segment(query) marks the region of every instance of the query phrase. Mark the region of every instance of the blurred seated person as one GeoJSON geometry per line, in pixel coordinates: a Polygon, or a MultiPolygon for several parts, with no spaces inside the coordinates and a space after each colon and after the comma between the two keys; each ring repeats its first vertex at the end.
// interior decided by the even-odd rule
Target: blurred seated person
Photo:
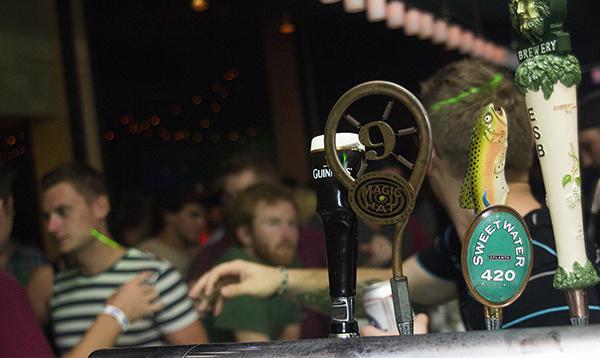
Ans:
{"type": "MultiPolygon", "coordinates": [[[[224,213],[232,201],[239,192],[253,185],[261,183],[279,183],[279,176],[271,159],[260,152],[248,151],[244,151],[235,154],[228,158],[222,163],[218,180],[218,186],[221,192],[221,208],[224,213]]],[[[195,280],[215,265],[215,260],[223,254],[228,248],[232,246],[235,240],[227,236],[225,226],[223,226],[213,228],[207,243],[202,248],[197,256],[192,262],[188,276],[188,281],[195,280]]]]}
{"type": "Polygon", "coordinates": [[[32,273],[36,268],[48,264],[46,257],[36,248],[24,246],[18,243],[16,239],[11,238],[15,216],[13,189],[16,174],[14,170],[7,165],[4,161],[0,161],[0,271],[6,271],[12,275],[19,281],[22,286],[26,286],[30,279],[32,273]]]}
{"type": "Polygon", "coordinates": [[[154,225],[154,236],[138,244],[138,248],[152,253],[171,262],[177,269],[183,277],[187,277],[188,271],[192,260],[198,252],[200,247],[199,242],[201,234],[206,230],[205,210],[201,204],[199,195],[192,192],[172,191],[159,196],[155,206],[154,225]]]}
{"type": "Polygon", "coordinates": [[[87,356],[93,351],[101,348],[177,344],[203,343],[207,341],[205,332],[191,303],[187,297],[187,289],[175,268],[167,262],[134,248],[126,249],[113,240],[107,226],[107,217],[110,211],[110,202],[107,188],[102,174],[90,167],[77,163],[61,165],[44,176],[42,180],[43,206],[48,231],[56,241],[61,254],[72,256],[76,267],[55,274],[52,296],[46,311],[55,334],[55,344],[61,354],[74,357],[87,356]]]}
{"type": "Polygon", "coordinates": [[[0,290],[2,293],[0,296],[0,317],[2,317],[2,328],[0,331],[0,356],[5,357],[55,357],[33,314],[25,291],[14,277],[4,272],[0,272],[0,290]]]}
{"type": "Polygon", "coordinates": [[[598,243],[600,243],[600,169],[600,91],[587,95],[581,102],[579,108],[579,135],[580,155],[582,171],[582,202],[584,209],[586,225],[586,235],[592,238],[598,243]]]}
{"type": "MultiPolygon", "coordinates": [[[[226,262],[238,259],[278,266],[289,266],[295,264],[298,238],[298,211],[291,195],[286,189],[270,184],[258,184],[239,193],[230,206],[226,217],[227,231],[238,241],[216,261],[226,262]]],[[[258,298],[247,296],[241,296],[226,302],[221,312],[211,323],[208,319],[207,327],[211,341],[234,341],[243,342],[298,339],[300,334],[298,305],[285,301],[281,296],[258,298]]]]}
{"type": "Polygon", "coordinates": [[[116,207],[109,218],[109,227],[114,234],[118,242],[128,247],[137,245],[151,234],[151,222],[154,204],[152,196],[142,192],[126,190],[117,196],[117,200],[116,207]]]}

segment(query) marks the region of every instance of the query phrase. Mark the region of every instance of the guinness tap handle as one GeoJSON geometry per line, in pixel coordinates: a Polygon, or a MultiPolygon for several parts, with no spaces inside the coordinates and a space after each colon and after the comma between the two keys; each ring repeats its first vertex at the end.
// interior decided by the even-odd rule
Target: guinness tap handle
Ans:
{"type": "MultiPolygon", "coordinates": [[[[329,286],[331,299],[330,336],[344,338],[358,336],[358,326],[354,318],[354,297],[356,289],[356,262],[358,241],[357,237],[356,216],[349,203],[347,190],[334,176],[327,162],[324,150],[323,135],[313,138],[311,145],[311,159],[313,167],[313,176],[317,197],[317,212],[322,222],[324,228],[327,252],[329,277],[329,286]]],[[[356,171],[364,153],[364,148],[358,140],[358,135],[351,133],[340,133],[336,135],[339,144],[336,154],[340,156],[345,169],[349,172],[356,171]]]]}

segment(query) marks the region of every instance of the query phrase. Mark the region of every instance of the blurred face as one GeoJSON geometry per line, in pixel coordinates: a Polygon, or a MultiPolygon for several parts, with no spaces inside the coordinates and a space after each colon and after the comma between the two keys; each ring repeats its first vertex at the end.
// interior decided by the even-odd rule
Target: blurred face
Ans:
{"type": "Polygon", "coordinates": [[[254,218],[251,236],[253,252],[261,259],[273,265],[288,265],[292,264],[296,256],[296,251],[299,234],[296,209],[290,202],[282,201],[272,204],[262,201],[257,204],[254,213],[254,218]]]}
{"type": "Polygon", "coordinates": [[[13,226],[14,220],[14,216],[13,197],[9,196],[8,198],[4,199],[0,199],[0,252],[2,251],[8,241],[9,241],[13,226]]]}
{"type": "Polygon", "coordinates": [[[600,171],[600,129],[596,128],[591,128],[581,131],[579,134],[579,140],[581,156],[581,164],[583,168],[592,168],[600,171]]]}
{"type": "Polygon", "coordinates": [[[47,230],[53,236],[57,243],[61,253],[66,254],[76,253],[94,243],[95,239],[91,237],[90,230],[95,227],[98,227],[107,214],[100,206],[100,197],[96,198],[90,205],[83,196],[78,192],[70,182],[62,182],[48,189],[43,195],[43,208],[47,223],[47,230]]]}
{"type": "Polygon", "coordinates": [[[248,188],[253,185],[258,183],[258,178],[254,171],[250,169],[246,169],[238,173],[231,174],[226,176],[223,181],[224,200],[226,203],[231,201],[238,193],[248,188]]]}
{"type": "Polygon", "coordinates": [[[190,244],[197,244],[201,232],[205,231],[206,225],[205,215],[203,209],[199,204],[193,203],[189,203],[184,205],[181,210],[174,214],[169,214],[169,222],[175,229],[179,237],[184,240],[185,243],[190,244]]]}

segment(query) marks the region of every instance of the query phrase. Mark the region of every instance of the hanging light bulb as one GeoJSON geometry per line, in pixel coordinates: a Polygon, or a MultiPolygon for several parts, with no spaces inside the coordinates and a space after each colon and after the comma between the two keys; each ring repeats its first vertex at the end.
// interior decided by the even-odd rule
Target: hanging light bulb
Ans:
{"type": "Polygon", "coordinates": [[[295,25],[292,20],[288,10],[285,10],[282,16],[281,22],[279,28],[279,32],[282,34],[290,34],[295,32],[295,25]]]}
{"type": "Polygon", "coordinates": [[[367,17],[368,21],[373,22],[383,21],[386,17],[386,0],[367,0],[367,17]]]}
{"type": "Polygon", "coordinates": [[[387,20],[386,24],[389,29],[397,29],[403,26],[404,22],[405,12],[405,4],[400,1],[396,1],[392,0],[387,4],[386,15],[387,20]]]}
{"type": "Polygon", "coordinates": [[[410,8],[406,13],[405,23],[404,30],[404,34],[407,36],[415,36],[419,32],[422,13],[421,11],[415,8],[410,8]]]}
{"type": "Polygon", "coordinates": [[[457,49],[460,44],[461,39],[462,35],[462,30],[458,25],[454,24],[449,26],[448,31],[448,36],[446,40],[446,47],[448,50],[452,50],[457,49]]]}
{"type": "Polygon", "coordinates": [[[432,43],[437,44],[441,44],[445,42],[447,38],[448,24],[446,20],[442,19],[436,19],[434,22],[433,28],[432,43]]]}
{"type": "Polygon", "coordinates": [[[474,33],[471,31],[464,31],[460,42],[459,49],[461,53],[466,54],[470,52],[473,46],[474,41],[475,37],[474,33]]]}
{"type": "Polygon", "coordinates": [[[209,4],[207,0],[192,0],[191,5],[192,9],[195,11],[200,12],[205,11],[209,8],[209,4]]]}
{"type": "Polygon", "coordinates": [[[433,33],[433,29],[434,19],[433,14],[432,14],[428,12],[424,12],[421,16],[420,21],[420,26],[418,36],[419,39],[426,39],[432,37],[433,33]]]}
{"type": "Polygon", "coordinates": [[[365,10],[365,0],[344,0],[344,7],[345,11],[351,13],[355,13],[360,12],[365,10]]]}

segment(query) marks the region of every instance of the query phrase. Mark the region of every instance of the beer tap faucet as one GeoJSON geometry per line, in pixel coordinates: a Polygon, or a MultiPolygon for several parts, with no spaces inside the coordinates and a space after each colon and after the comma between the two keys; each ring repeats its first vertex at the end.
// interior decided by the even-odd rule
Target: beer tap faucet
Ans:
{"type": "MultiPolygon", "coordinates": [[[[330,313],[330,337],[346,338],[359,336],[358,326],[354,316],[354,298],[356,291],[356,271],[357,241],[356,215],[351,208],[348,199],[347,189],[337,181],[327,163],[325,155],[323,135],[313,138],[311,145],[311,158],[313,169],[313,179],[317,197],[317,212],[323,224],[326,242],[331,302],[330,313]]],[[[345,170],[350,174],[356,173],[364,154],[364,147],[360,143],[356,134],[352,133],[338,133],[335,138],[338,145],[337,153],[345,170]]]]}

